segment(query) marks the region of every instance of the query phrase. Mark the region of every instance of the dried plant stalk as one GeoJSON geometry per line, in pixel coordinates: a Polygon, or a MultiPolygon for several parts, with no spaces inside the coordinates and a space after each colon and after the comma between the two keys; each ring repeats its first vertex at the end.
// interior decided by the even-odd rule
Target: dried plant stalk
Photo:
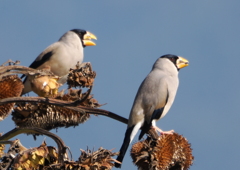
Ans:
{"type": "Polygon", "coordinates": [[[148,170],[146,169],[153,170],[187,170],[192,165],[194,157],[192,155],[192,150],[186,138],[176,133],[172,134],[174,135],[161,135],[159,139],[157,141],[150,139],[152,138],[147,138],[146,140],[138,142],[133,145],[131,150],[131,154],[133,161],[139,169],[141,169],[148,170]]]}
{"type": "MultiPolygon", "coordinates": [[[[21,94],[23,87],[23,85],[21,79],[16,76],[18,75],[11,75],[3,77],[0,81],[0,99],[2,99],[10,97],[19,97],[21,94]]],[[[6,118],[10,113],[14,105],[14,103],[7,103],[9,104],[0,105],[0,121],[6,118]]]]}

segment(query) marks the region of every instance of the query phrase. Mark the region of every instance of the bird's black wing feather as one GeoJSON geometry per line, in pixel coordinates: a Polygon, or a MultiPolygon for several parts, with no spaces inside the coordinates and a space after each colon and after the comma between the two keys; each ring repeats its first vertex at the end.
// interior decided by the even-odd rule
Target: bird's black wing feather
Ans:
{"type": "MultiPolygon", "coordinates": [[[[42,53],[38,56],[34,62],[29,66],[29,68],[33,68],[36,69],[37,68],[50,59],[50,58],[53,54],[53,52],[51,51],[49,52],[45,53],[47,54],[42,55],[42,53]]],[[[25,75],[23,75],[22,74],[21,79],[25,77],[25,75]]],[[[26,79],[26,77],[23,82],[25,83],[26,79]]]]}
{"type": "MultiPolygon", "coordinates": [[[[120,162],[122,162],[126,152],[130,143],[130,137],[132,132],[134,128],[134,126],[131,127],[126,130],[124,141],[121,147],[119,155],[116,160],[120,162]]],[[[121,168],[121,164],[115,162],[115,167],[120,168],[121,168]]]]}
{"type": "Polygon", "coordinates": [[[37,68],[50,59],[53,54],[53,52],[51,51],[46,53],[42,56],[41,57],[41,53],[39,57],[37,57],[37,59],[28,67],[33,68],[37,68]]]}

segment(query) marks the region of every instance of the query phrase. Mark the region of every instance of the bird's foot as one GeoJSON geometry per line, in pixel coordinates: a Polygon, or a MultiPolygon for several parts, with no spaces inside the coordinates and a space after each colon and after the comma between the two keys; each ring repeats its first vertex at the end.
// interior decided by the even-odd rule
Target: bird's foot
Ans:
{"type": "Polygon", "coordinates": [[[173,134],[174,132],[174,130],[166,131],[161,130],[161,129],[156,126],[153,126],[151,127],[162,135],[167,134],[173,134]]]}

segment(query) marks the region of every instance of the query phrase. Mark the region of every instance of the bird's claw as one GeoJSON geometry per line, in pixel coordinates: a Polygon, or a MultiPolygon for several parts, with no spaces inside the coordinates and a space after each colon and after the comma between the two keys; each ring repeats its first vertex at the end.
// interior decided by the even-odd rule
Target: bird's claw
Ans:
{"type": "Polygon", "coordinates": [[[151,127],[162,135],[169,134],[173,134],[174,132],[174,130],[166,131],[161,130],[161,129],[156,126],[153,126],[151,127]]]}

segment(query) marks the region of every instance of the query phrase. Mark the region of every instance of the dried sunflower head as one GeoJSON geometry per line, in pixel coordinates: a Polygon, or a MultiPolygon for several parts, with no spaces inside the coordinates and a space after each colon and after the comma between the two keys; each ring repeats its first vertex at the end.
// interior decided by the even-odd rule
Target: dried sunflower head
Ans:
{"type": "MultiPolygon", "coordinates": [[[[81,123],[83,123],[89,119],[90,118],[90,114],[85,112],[84,110],[80,111],[76,111],[66,108],[58,106],[40,103],[17,103],[12,114],[12,118],[16,125],[20,127],[37,127],[42,128],[46,130],[50,130],[55,128],[62,127],[77,126],[81,123]]],[[[75,90],[69,89],[69,92],[66,94],[62,94],[57,96],[56,99],[72,102],[73,101],[84,98],[87,94],[87,92],[83,94],[81,90],[75,90]]],[[[95,108],[102,106],[97,102],[98,101],[91,96],[93,95],[89,95],[87,99],[82,103],[80,103],[80,106],[85,106],[95,108]]]]}
{"type": "Polygon", "coordinates": [[[192,150],[189,143],[188,142],[183,136],[179,135],[176,133],[172,134],[174,135],[161,135],[159,139],[156,141],[149,138],[143,141],[138,142],[133,145],[131,150],[131,154],[133,161],[139,168],[140,169],[153,169],[170,170],[168,169],[175,170],[179,169],[183,170],[187,170],[192,165],[194,157],[192,155],[192,150]]]}
{"type": "MultiPolygon", "coordinates": [[[[23,87],[23,85],[21,79],[16,75],[10,75],[3,77],[0,81],[0,99],[2,99],[12,97],[19,97],[21,94],[23,87]]],[[[9,104],[0,105],[0,121],[6,118],[10,113],[14,105],[14,103],[7,103],[9,104]]]]}
{"type": "Polygon", "coordinates": [[[83,63],[79,66],[77,66],[77,69],[70,69],[67,81],[69,88],[74,87],[89,87],[93,86],[93,83],[96,76],[96,72],[94,71],[92,71],[91,64],[89,63],[83,63]]]}
{"type": "Polygon", "coordinates": [[[18,105],[14,108],[14,112],[12,113],[13,117],[14,118],[12,118],[16,125],[20,127],[38,127],[46,130],[50,130],[56,128],[61,127],[78,126],[78,124],[83,123],[87,120],[89,119],[90,115],[84,112],[80,112],[65,108],[53,105],[44,104],[40,103],[36,104],[28,103],[24,103],[20,104],[16,104],[18,105]]]}

